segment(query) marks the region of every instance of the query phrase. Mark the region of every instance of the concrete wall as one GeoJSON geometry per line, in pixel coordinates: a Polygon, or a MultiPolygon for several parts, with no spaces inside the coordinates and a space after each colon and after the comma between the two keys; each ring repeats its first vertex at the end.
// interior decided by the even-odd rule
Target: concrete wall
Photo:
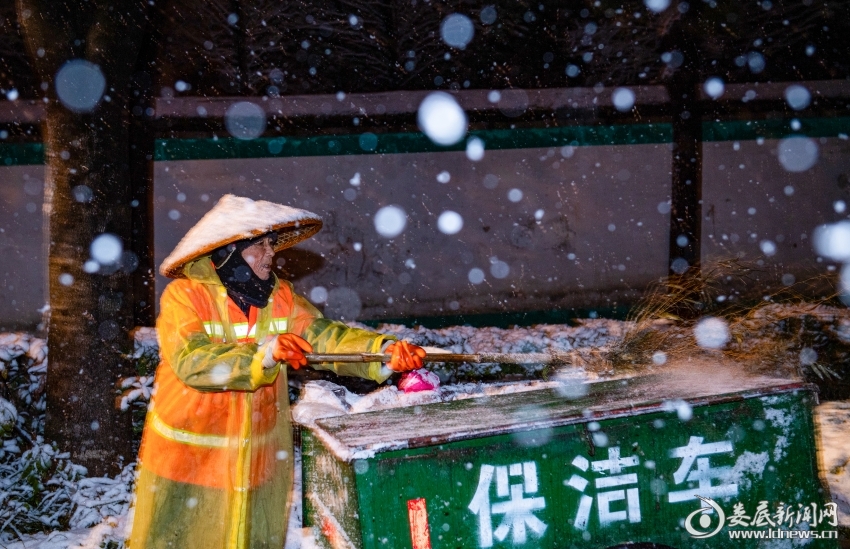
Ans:
{"type": "Polygon", "coordinates": [[[658,203],[668,201],[670,153],[667,145],[576,147],[561,152],[560,148],[509,149],[490,152],[479,162],[471,162],[463,152],[159,162],[156,167],[156,257],[159,264],[185,232],[223,193],[232,192],[310,209],[326,218],[324,231],[292,252],[282,254],[281,272],[293,276],[297,289],[308,296],[319,285],[329,291],[328,313],[347,318],[392,318],[429,315],[548,309],[601,302],[631,288],[639,288],[666,272],[669,215],[658,213],[658,203]],[[376,232],[373,219],[378,209],[395,204],[407,213],[407,227],[397,238],[387,239],[376,232]],[[463,227],[456,235],[443,234],[436,225],[440,214],[451,209],[463,218],[463,227]],[[486,274],[481,283],[470,282],[470,271],[477,268],[486,274]],[[450,175],[447,184],[437,181],[443,171],[450,175]],[[350,184],[358,173],[360,185],[350,184]]]}
{"type": "Polygon", "coordinates": [[[726,141],[706,143],[703,150],[703,257],[708,260],[733,257],[756,261],[774,245],[775,255],[762,258],[766,271],[762,277],[773,282],[785,275],[791,275],[798,280],[831,272],[834,267],[822,262],[816,255],[810,238],[816,225],[847,219],[850,209],[850,141],[838,138],[814,138],[813,142],[817,145],[817,161],[808,171],[792,172],[784,169],[777,155],[780,140],[772,139],[753,141],[726,141]],[[843,202],[847,211],[840,210],[843,202]]]}
{"type": "Polygon", "coordinates": [[[44,167],[40,165],[0,166],[0,327],[7,329],[32,328],[42,319],[39,310],[45,305],[46,267],[42,224],[43,188],[44,167]]]}
{"type": "MultiPolygon", "coordinates": [[[[278,273],[291,279],[302,294],[320,298],[324,287],[329,299],[322,305],[329,316],[359,319],[548,310],[567,307],[604,307],[632,299],[644,286],[667,272],[671,152],[668,144],[554,148],[488,150],[481,162],[472,162],[461,152],[210,160],[161,161],[155,164],[155,240],[157,265],[166,256],[190,226],[227,192],[304,207],[322,215],[327,223],[319,235],[277,257],[278,273]],[[379,207],[396,205],[407,213],[407,228],[395,239],[378,235],[372,220],[379,207]],[[439,215],[448,209],[461,214],[465,225],[456,235],[443,234],[436,226],[439,215]],[[486,275],[478,285],[469,281],[470,270],[478,268],[486,275]],[[516,188],[523,197],[514,203],[507,194],[516,188]],[[451,175],[448,184],[436,179],[444,171],[451,175]],[[350,182],[359,173],[360,185],[350,182]]],[[[777,157],[778,140],[715,141],[704,144],[703,221],[703,259],[761,258],[766,269],[763,278],[774,282],[789,274],[797,278],[829,271],[814,254],[808,237],[817,225],[846,217],[835,210],[836,201],[850,201],[850,142],[839,138],[817,138],[818,163],[799,174],[784,170],[777,157]],[[764,240],[776,247],[773,256],[763,254],[764,240]]],[[[0,326],[37,324],[44,301],[44,255],[42,249],[42,166],[0,167],[0,326]]],[[[158,293],[167,281],[157,278],[158,293]]]]}

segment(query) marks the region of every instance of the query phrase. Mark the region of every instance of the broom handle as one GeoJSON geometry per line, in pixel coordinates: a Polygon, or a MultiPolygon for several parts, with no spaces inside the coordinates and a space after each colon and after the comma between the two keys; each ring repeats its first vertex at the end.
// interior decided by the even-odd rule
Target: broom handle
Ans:
{"type": "MultiPolygon", "coordinates": [[[[482,353],[468,354],[438,353],[428,354],[421,360],[431,363],[442,363],[449,362],[517,364],[565,364],[570,362],[568,354],[555,352],[553,353],[482,353]]],[[[377,353],[311,353],[304,355],[310,363],[337,362],[352,363],[389,362],[392,355],[377,353]]]]}

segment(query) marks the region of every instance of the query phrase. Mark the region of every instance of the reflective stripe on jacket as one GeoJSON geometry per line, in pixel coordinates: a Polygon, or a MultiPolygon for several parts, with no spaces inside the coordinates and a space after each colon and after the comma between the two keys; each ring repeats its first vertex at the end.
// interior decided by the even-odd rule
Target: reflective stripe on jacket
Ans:
{"type": "MultiPolygon", "coordinates": [[[[161,336],[163,365],[157,372],[157,390],[148,422],[150,427],[141,459],[152,472],[175,481],[217,488],[243,489],[263,483],[274,473],[276,452],[282,449],[272,446],[269,434],[276,428],[279,410],[277,394],[287,389],[277,385],[286,378],[278,376],[279,366],[266,371],[261,368],[266,346],[258,346],[257,342],[286,331],[293,309],[293,295],[288,284],[279,284],[272,296],[270,306],[259,310],[252,307],[250,319],[228,298],[223,287],[203,284],[190,280],[178,280],[171,284],[177,292],[166,292],[163,297],[161,316],[183,314],[174,330],[161,336]],[[165,340],[185,338],[185,342],[173,349],[165,340]],[[173,304],[173,299],[184,300],[173,304]]],[[[161,318],[161,325],[170,323],[161,318]]]]}

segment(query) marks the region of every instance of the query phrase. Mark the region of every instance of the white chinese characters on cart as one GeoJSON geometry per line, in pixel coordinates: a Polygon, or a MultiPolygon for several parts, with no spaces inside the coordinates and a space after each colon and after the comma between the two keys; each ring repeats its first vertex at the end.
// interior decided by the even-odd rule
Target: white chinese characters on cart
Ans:
{"type": "Polygon", "coordinates": [[[501,543],[511,532],[513,545],[521,545],[526,543],[528,537],[527,530],[531,531],[537,538],[542,537],[548,527],[533,513],[546,508],[545,497],[535,496],[539,489],[536,463],[531,461],[501,466],[481,465],[477,489],[468,508],[473,513],[478,516],[478,527],[479,547],[486,548],[493,546],[493,537],[501,543]],[[510,498],[491,503],[490,494],[494,475],[497,498],[510,498]],[[503,515],[500,524],[493,530],[492,515],[503,515]],[[519,477],[517,483],[510,483],[512,477],[519,477]]]}
{"type": "MultiPolygon", "coordinates": [[[[603,528],[619,523],[640,523],[643,518],[640,501],[641,489],[648,489],[671,504],[692,503],[682,508],[683,514],[691,510],[695,501],[700,506],[679,522],[693,538],[713,537],[725,527],[787,528],[795,526],[815,537],[825,533],[812,531],[819,525],[837,525],[836,504],[780,504],[774,512],[768,512],[768,501],[761,501],[752,514],[747,513],[743,503],[735,503],[731,514],[726,514],[713,498],[726,501],[739,496],[739,488],[746,490],[752,483],[734,471],[740,467],[729,466],[738,458],[731,440],[707,441],[701,436],[689,436],[686,444],[665,451],[673,470],[671,486],[655,477],[656,462],[643,458],[638,447],[609,446],[606,459],[593,460],[578,454],[569,463],[562,484],[578,498],[575,508],[567,509],[570,525],[586,537],[592,522],[603,528]],[[648,488],[638,478],[648,474],[653,477],[648,488]]],[[[477,488],[467,508],[477,519],[478,547],[488,548],[507,539],[515,546],[534,544],[544,536],[548,526],[545,522],[546,494],[549,490],[538,474],[538,462],[522,461],[503,465],[481,464],[478,471],[477,488]]],[[[466,463],[466,469],[473,469],[473,463],[466,463]]],[[[729,530],[731,535],[742,530],[729,530]]],[[[782,537],[768,533],[764,536],[782,537]]]]}

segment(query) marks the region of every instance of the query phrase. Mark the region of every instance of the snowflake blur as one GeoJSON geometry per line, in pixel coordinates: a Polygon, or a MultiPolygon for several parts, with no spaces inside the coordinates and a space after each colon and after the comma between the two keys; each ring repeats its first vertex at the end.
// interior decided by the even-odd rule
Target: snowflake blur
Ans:
{"type": "Polygon", "coordinates": [[[463,138],[467,130],[467,118],[465,113],[454,98],[450,94],[443,92],[432,92],[421,103],[418,110],[418,121],[420,129],[435,143],[446,146],[455,144],[463,138]]]}
{"type": "Polygon", "coordinates": [[[375,230],[382,236],[386,238],[393,238],[401,234],[404,230],[407,224],[407,216],[403,209],[394,205],[381,207],[374,216],[374,222],[375,230]]]}
{"type": "Polygon", "coordinates": [[[67,62],[60,68],[56,75],[55,80],[56,93],[61,103],[70,110],[83,113],[90,112],[95,109],[102,99],[106,86],[106,80],[99,66],[86,60],[75,59],[67,62]]]}

